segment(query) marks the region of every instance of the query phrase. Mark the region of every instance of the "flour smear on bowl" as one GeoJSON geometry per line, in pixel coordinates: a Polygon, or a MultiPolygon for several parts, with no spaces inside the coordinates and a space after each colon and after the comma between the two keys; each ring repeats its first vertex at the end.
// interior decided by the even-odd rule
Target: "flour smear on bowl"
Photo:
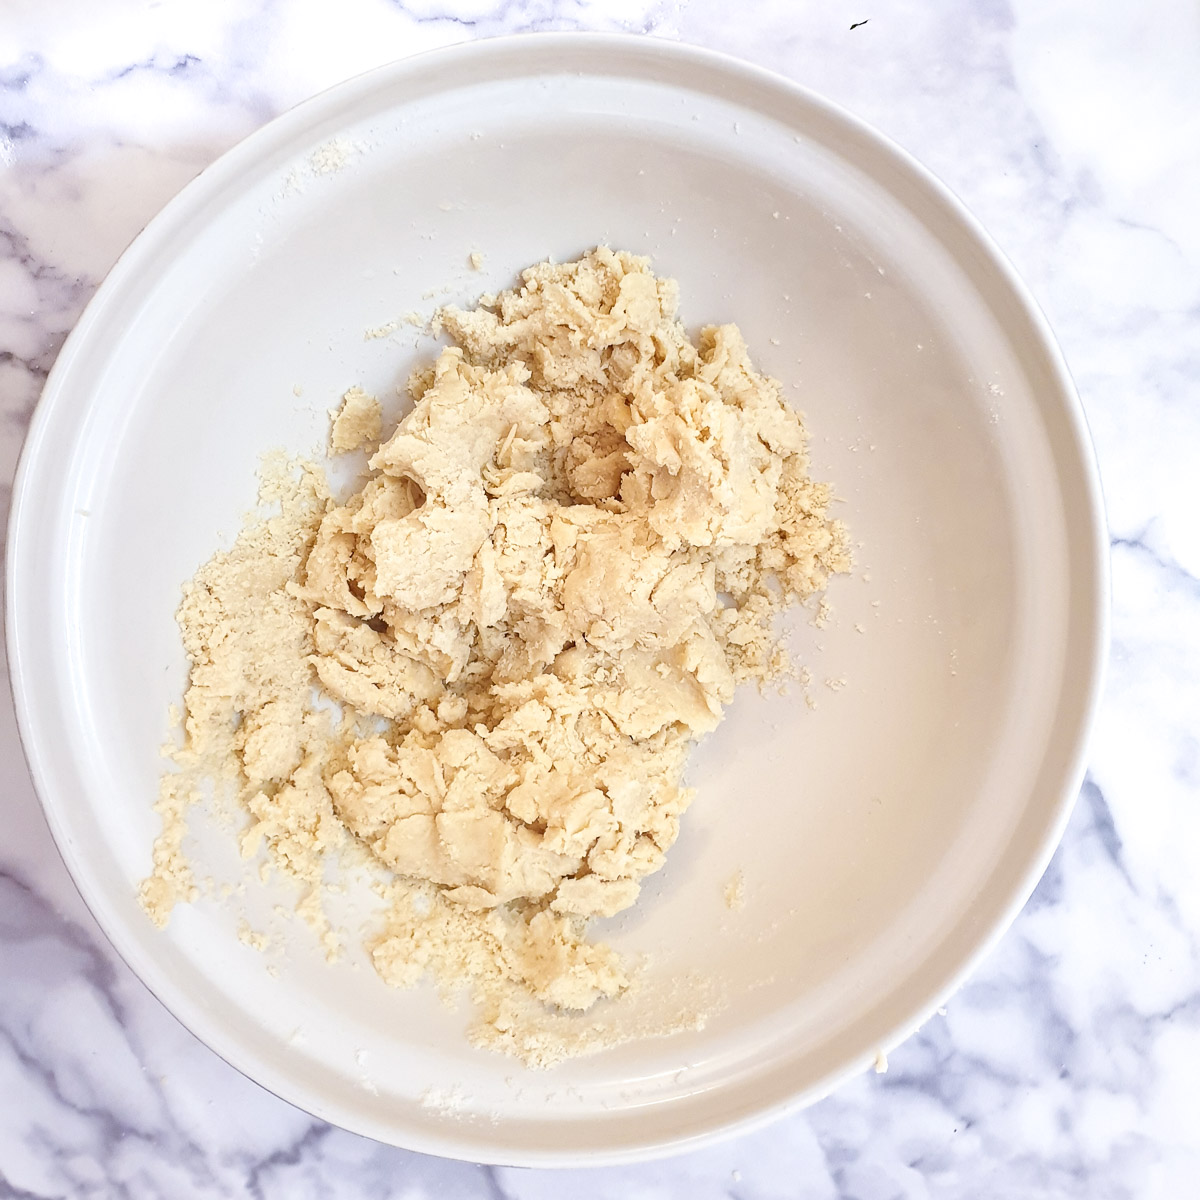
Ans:
{"type": "Polygon", "coordinates": [[[830,487],[808,478],[805,428],[774,382],[755,371],[736,326],[706,327],[693,344],[676,318],[677,290],[642,258],[600,247],[577,262],[531,266],[516,289],[482,299],[474,310],[442,309],[434,322],[454,342],[408,383],[415,407],[383,442],[378,402],[352,387],[332,425],[331,453],[368,448],[368,474],[345,504],[334,500],[321,466],[276,456],[264,467],[261,498],[275,511],[248,524],[229,551],[216,554],[187,585],[178,618],[191,666],[182,744],[164,778],[158,807],[164,821],[141,902],[156,923],[199,892],[183,847],[188,809],[211,787],[230,790],[245,815],[240,851],[296,882],[299,909],[334,958],[342,946],[322,907],[325,880],[355,863],[377,873],[381,906],[360,934],[382,979],[405,988],[430,975],[447,991],[466,985],[477,1009],[471,1039],[539,1066],[604,1043],[593,1007],[635,988],[637,971],[611,947],[588,936],[589,923],[633,906],[644,878],[661,867],[694,792],[680,784],[690,748],[718,725],[739,684],[776,678],[789,666],[774,625],[781,608],[817,595],[850,562],[845,531],[830,515],[830,487]]]}

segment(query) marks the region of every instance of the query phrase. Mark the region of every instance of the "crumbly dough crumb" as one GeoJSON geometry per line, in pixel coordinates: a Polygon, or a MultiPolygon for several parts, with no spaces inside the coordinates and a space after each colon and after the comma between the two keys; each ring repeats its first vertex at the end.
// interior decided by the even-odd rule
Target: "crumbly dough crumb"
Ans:
{"type": "Polygon", "coordinates": [[[388,337],[398,329],[400,323],[398,319],[394,319],[376,327],[369,327],[364,330],[364,340],[380,340],[388,337]]]}
{"type": "Polygon", "coordinates": [[[261,953],[265,953],[270,944],[267,935],[261,932],[254,930],[247,920],[243,919],[239,923],[236,931],[238,940],[248,947],[256,950],[261,953]]]}
{"type": "Polygon", "coordinates": [[[330,452],[335,455],[352,451],[379,440],[382,424],[382,412],[380,402],[355,385],[344,394],[340,408],[333,415],[330,436],[330,452]]]}
{"type": "Polygon", "coordinates": [[[183,842],[187,832],[186,811],[200,798],[191,777],[170,773],[160,779],[158,802],[153,806],[160,817],[162,829],[153,846],[153,872],[140,884],[139,897],[142,905],[158,927],[165,927],[170,910],[179,902],[190,902],[198,896],[198,887],[191,867],[183,851],[183,842]]]}
{"type": "MultiPolygon", "coordinates": [[[[471,1039],[539,1066],[613,1042],[614,1028],[588,1014],[597,1001],[633,994],[636,973],[611,947],[588,937],[589,922],[629,908],[674,841],[693,792],[680,782],[691,745],[716,727],[739,682],[765,680],[786,668],[773,625],[781,608],[817,594],[850,563],[844,527],[829,517],[830,488],[808,477],[805,428],[774,382],[756,371],[735,325],[704,328],[693,342],[676,317],[677,286],[652,274],[647,260],[601,247],[576,262],[529,267],[519,287],[436,316],[453,343],[409,380],[414,409],[371,455],[367,480],[345,503],[334,500],[318,467],[278,460],[264,473],[263,500],[276,507],[197,572],[178,615],[191,665],[180,772],[164,781],[163,830],[141,900],[157,922],[195,891],[181,850],[183,815],[198,776],[226,780],[246,813],[241,852],[299,885],[298,908],[333,957],[342,949],[320,906],[325,875],[351,847],[385,876],[386,918],[366,938],[378,974],[402,988],[430,974],[447,990],[466,984],[479,1010],[471,1039]]],[[[336,454],[379,439],[379,403],[354,387],[335,416],[330,447],[336,454]]],[[[703,1008],[682,1003],[671,1020],[632,1022],[639,1036],[699,1026],[703,1008]]]]}
{"type": "Polygon", "coordinates": [[[740,911],[744,907],[745,899],[744,873],[739,869],[735,872],[726,885],[723,893],[726,905],[731,911],[740,911]]]}

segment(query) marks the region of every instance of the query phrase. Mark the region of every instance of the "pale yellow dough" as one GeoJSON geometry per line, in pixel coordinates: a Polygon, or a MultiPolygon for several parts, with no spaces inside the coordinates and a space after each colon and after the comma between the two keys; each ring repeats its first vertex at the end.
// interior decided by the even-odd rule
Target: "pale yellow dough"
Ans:
{"type": "MultiPolygon", "coordinates": [[[[628,988],[630,971],[610,947],[587,938],[587,923],[633,905],[644,877],[660,868],[693,793],[680,784],[690,745],[716,727],[739,682],[770,677],[783,663],[771,625],[781,606],[816,594],[848,561],[843,528],[829,517],[830,489],[808,478],[804,427],[775,384],[755,371],[736,326],[707,327],[693,344],[676,318],[676,285],[653,275],[647,260],[601,247],[577,262],[528,268],[519,288],[438,317],[454,344],[409,382],[415,408],[369,458],[369,477],[344,505],[332,500],[317,468],[273,473],[280,514],[245,531],[230,552],[215,556],[189,585],[179,619],[192,665],[182,765],[232,777],[249,819],[242,846],[249,855],[265,840],[272,861],[308,887],[302,904],[332,951],[337,943],[320,915],[320,885],[329,850],[355,843],[394,875],[386,924],[368,943],[381,976],[405,987],[430,971],[444,984],[471,983],[483,1013],[474,1037],[538,1063],[553,1058],[536,1037],[513,1033],[514,1004],[578,1011],[628,988]],[[342,721],[313,701],[318,691],[342,706],[342,721]]],[[[142,901],[160,923],[193,886],[181,853],[180,788],[163,793],[164,830],[142,901]]],[[[332,449],[351,449],[378,432],[378,405],[352,390],[333,426],[332,449]]]]}
{"type": "Polygon", "coordinates": [[[334,412],[330,435],[330,452],[335,455],[355,450],[369,443],[378,443],[382,424],[381,406],[377,399],[369,395],[359,387],[354,386],[345,393],[340,408],[334,412]]]}

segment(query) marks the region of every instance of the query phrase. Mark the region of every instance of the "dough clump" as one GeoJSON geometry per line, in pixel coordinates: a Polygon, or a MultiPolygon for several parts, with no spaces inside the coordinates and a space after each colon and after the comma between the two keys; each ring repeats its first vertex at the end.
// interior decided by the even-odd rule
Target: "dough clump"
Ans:
{"type": "Polygon", "coordinates": [[[334,412],[330,434],[330,453],[335,455],[349,452],[379,440],[382,424],[382,414],[380,402],[359,387],[354,386],[345,393],[340,408],[334,412]]]}
{"type": "MultiPolygon", "coordinates": [[[[369,447],[369,476],[343,504],[332,497],[319,468],[277,469],[269,486],[279,512],[247,528],[229,552],[216,555],[187,587],[179,619],[191,665],[182,765],[231,779],[248,816],[243,853],[268,845],[270,861],[306,886],[301,906],[332,949],[337,940],[320,915],[320,886],[332,851],[353,843],[390,874],[390,912],[368,944],[381,976],[404,987],[431,971],[443,984],[470,983],[484,1012],[475,1039],[538,1060],[504,1015],[511,997],[577,1012],[628,988],[631,973],[612,948],[587,938],[588,921],[627,909],[673,843],[693,792],[680,783],[691,744],[717,726],[739,683],[776,676],[787,663],[772,627],[780,608],[815,595],[849,562],[844,529],[829,516],[830,488],[808,477],[805,428],[774,382],[755,371],[736,326],[707,327],[693,343],[676,317],[676,284],[654,276],[646,259],[600,247],[576,262],[531,266],[516,289],[437,316],[452,344],[409,381],[414,408],[383,443],[369,447]]],[[[142,901],[158,921],[194,889],[178,852],[179,822],[166,822],[142,901]]],[[[332,449],[350,449],[379,436],[379,405],[355,388],[334,423],[332,449]]],[[[159,802],[165,817],[179,814],[179,787],[159,802]]]]}

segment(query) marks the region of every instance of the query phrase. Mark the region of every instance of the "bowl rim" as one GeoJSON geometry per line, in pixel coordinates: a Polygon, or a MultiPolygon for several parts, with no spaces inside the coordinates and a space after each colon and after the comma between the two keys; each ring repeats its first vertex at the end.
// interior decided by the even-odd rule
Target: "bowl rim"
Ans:
{"type": "MultiPolygon", "coordinates": [[[[581,48],[612,67],[634,59],[644,64],[669,63],[713,75],[746,92],[765,89],[836,124],[906,175],[964,233],[1028,323],[1052,385],[1040,407],[1056,404],[1065,423],[1066,448],[1055,453],[1055,465],[1068,452],[1082,485],[1076,498],[1087,522],[1071,536],[1083,540],[1084,578],[1071,577],[1071,624],[1080,630],[1078,661],[1069,659],[1056,704],[1055,725],[1068,745],[1037,844],[1005,900],[993,904],[972,947],[928,994],[886,1025],[872,1046],[892,1047],[914,1033],[979,966],[1028,900],[1060,842],[1086,769],[1085,753],[1102,694],[1110,625],[1109,545],[1099,473],[1083,409],[1063,357],[1043,312],[1009,261],[961,200],[911,154],[861,119],[817,93],[774,72],[719,51],[642,34],[585,32],[517,33],[450,44],[386,63],[336,84],[299,103],[249,134],[207,166],[164,206],[122,252],[82,312],[58,354],[33,413],[14,477],[6,554],[5,620],[11,688],[21,746],[48,826],[77,891],[116,952],[166,1009],[212,1051],[259,1086],[330,1124],[410,1150],[496,1165],[556,1167],[631,1163],[674,1154],[755,1129],[818,1100],[874,1062],[873,1048],[844,1061],[805,1087],[769,1097],[750,1110],[697,1127],[600,1150],[522,1149],[504,1156],[473,1142],[466,1127],[431,1138],[423,1133],[402,1142],[384,1128],[365,1129],[303,1086],[286,1095],[287,1083],[228,1047],[219,1027],[162,978],[149,982],[151,971],[122,934],[99,916],[84,882],[81,860],[50,792],[46,741],[40,736],[22,631],[37,598],[26,594],[22,564],[32,555],[32,490],[47,468],[43,450],[59,398],[100,314],[193,211],[207,204],[274,145],[318,124],[331,109],[435,66],[452,72],[490,58],[541,56],[524,73],[551,70],[556,55],[581,48]]],[[[455,74],[448,87],[462,86],[455,74]]]]}

